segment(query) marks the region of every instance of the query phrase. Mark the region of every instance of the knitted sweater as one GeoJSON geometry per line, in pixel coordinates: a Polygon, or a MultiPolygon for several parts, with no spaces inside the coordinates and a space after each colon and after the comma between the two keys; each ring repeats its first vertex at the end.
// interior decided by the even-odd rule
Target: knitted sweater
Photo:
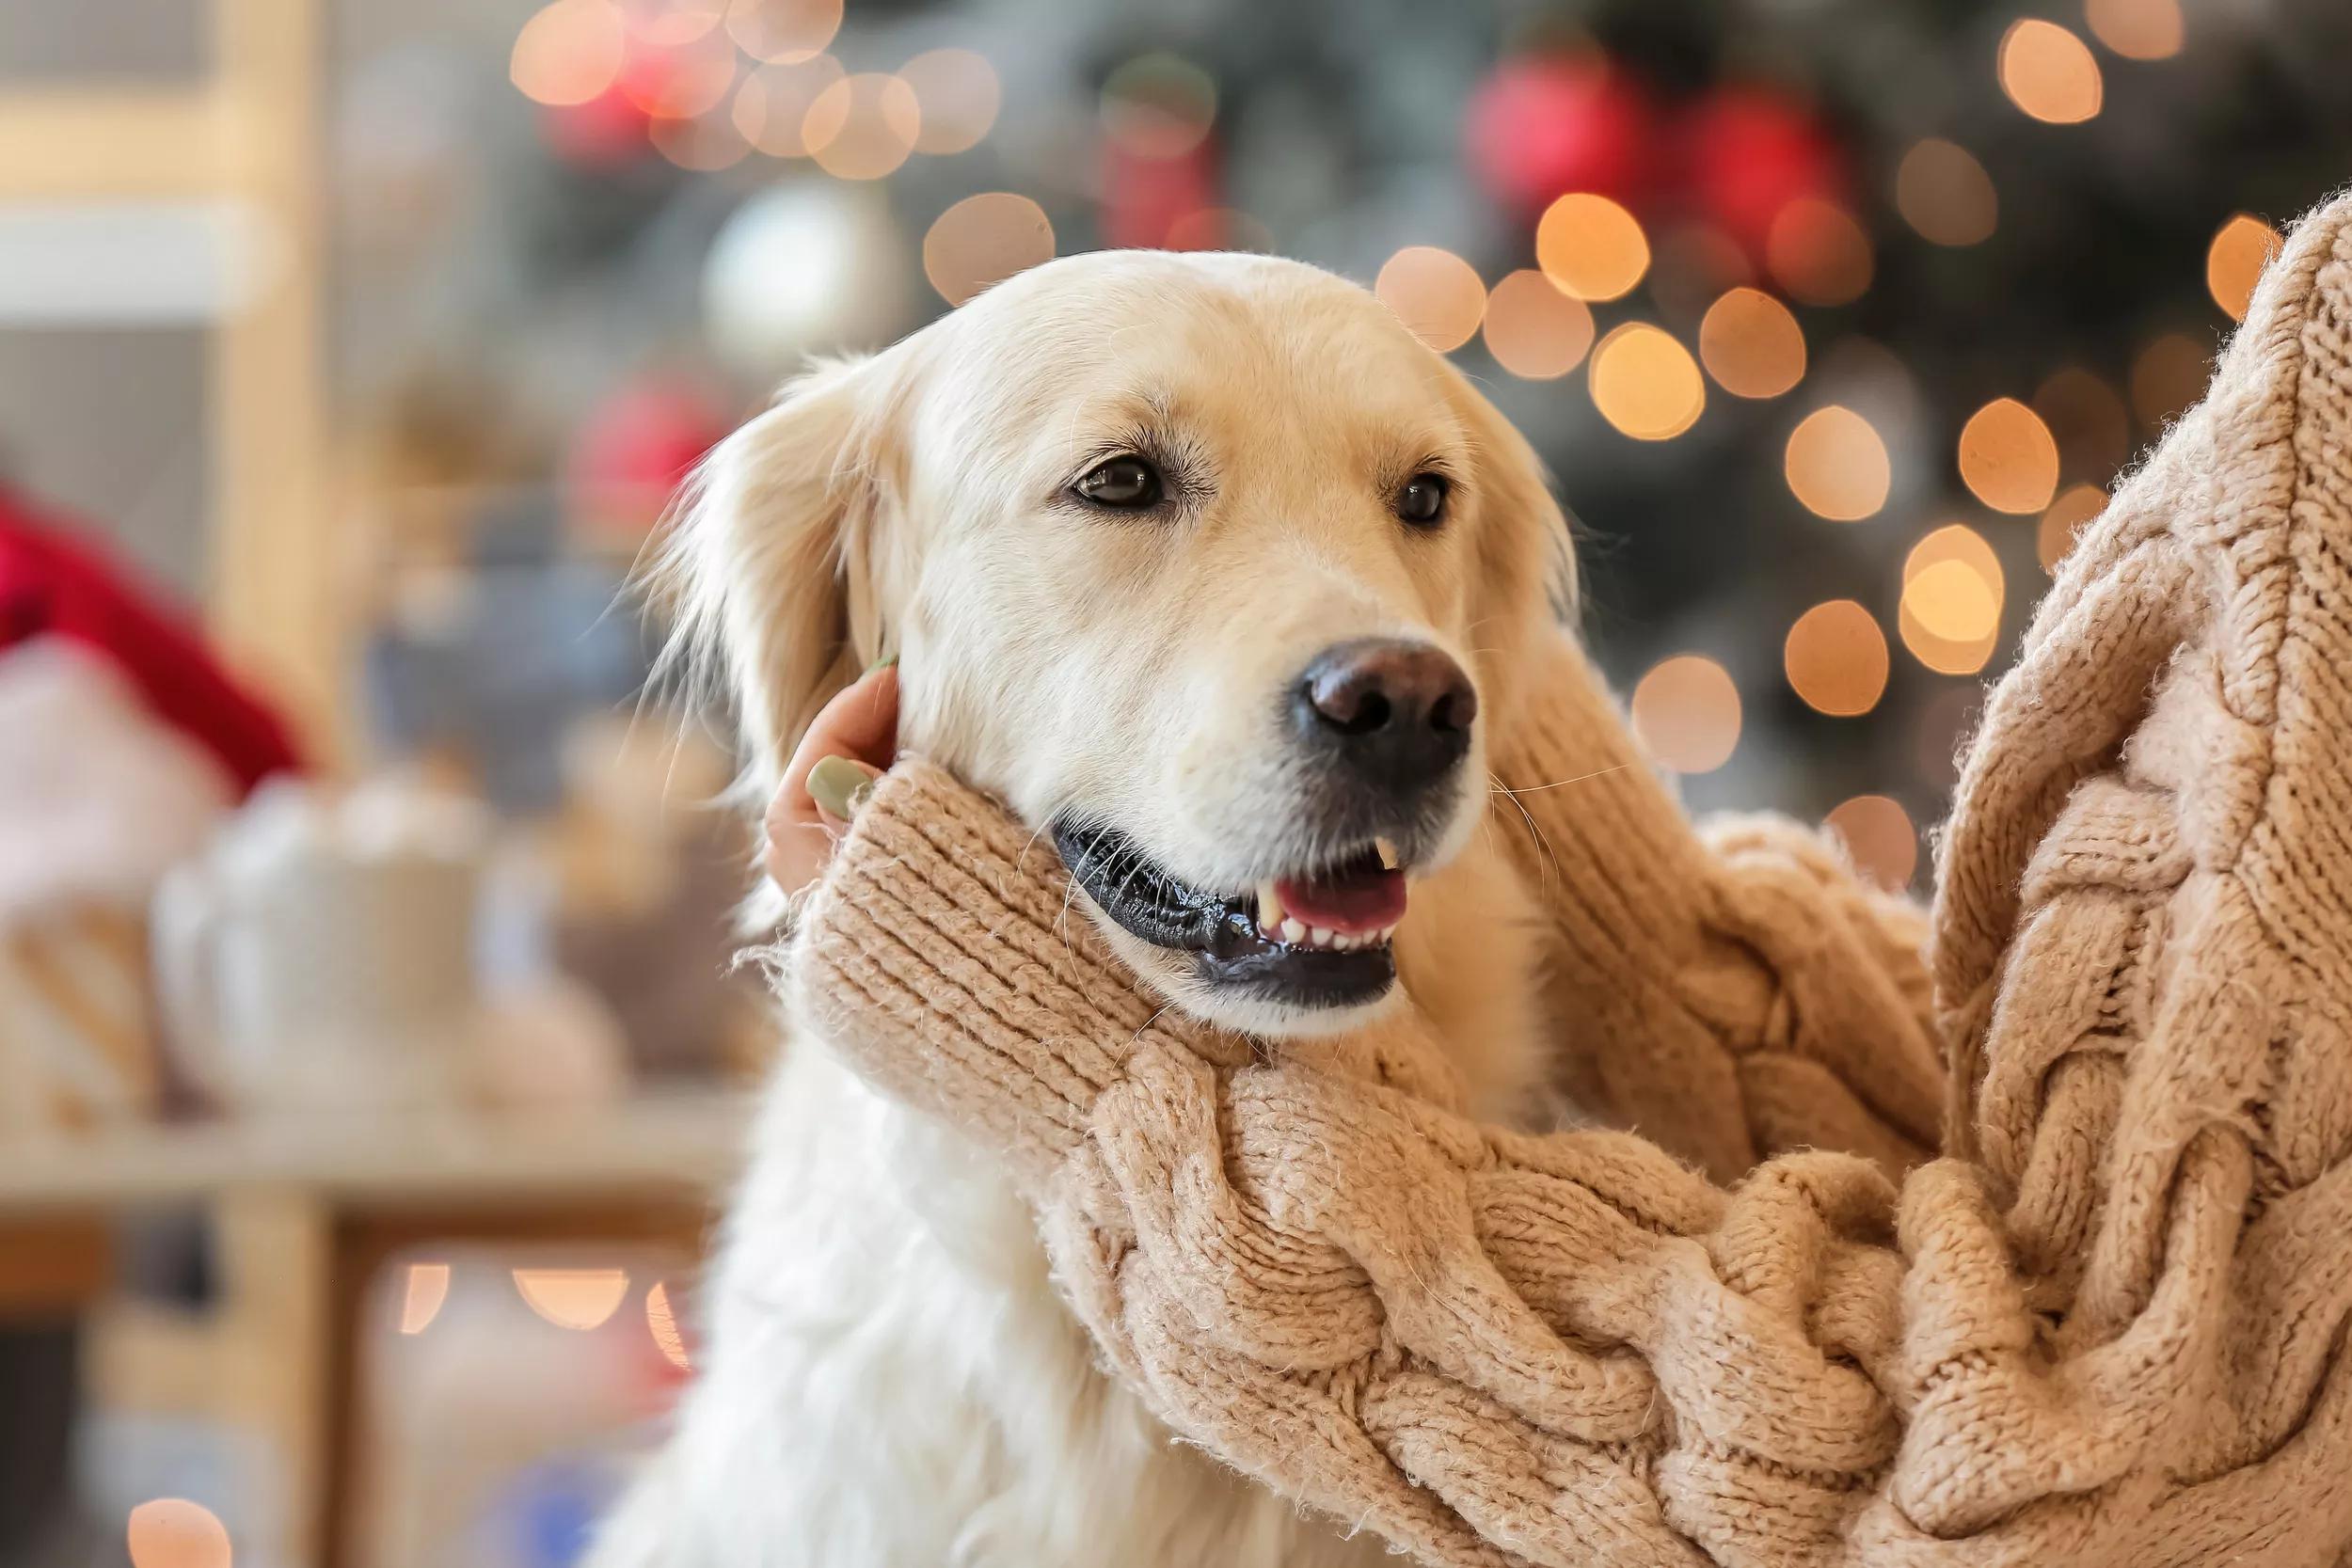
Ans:
{"type": "Polygon", "coordinates": [[[1034,1195],[1060,1288],[1112,1367],[1177,1431],[1274,1486],[1440,1564],[2299,1565],[2352,1561],[2352,1368],[2340,1354],[2352,1310],[2352,776],[2339,757],[2352,698],[2352,203],[2338,202],[2296,230],[2199,409],[2180,422],[2075,550],[1989,705],[1940,854],[1931,996],[1951,1059],[1939,1067],[1915,922],[1790,828],[1753,821],[1696,832],[1639,767],[1546,790],[1630,755],[1621,725],[1565,641],[1541,711],[1514,727],[1529,871],[1563,939],[1562,993],[1581,1022],[1578,1084],[1641,1132],[1511,1133],[1459,1115],[1437,1048],[1409,1016],[1346,1049],[1259,1051],[1164,1009],[1065,909],[1060,870],[991,803],[919,760],[896,768],[860,816],[787,958],[797,1006],[871,1080],[991,1141],[1034,1195]],[[1915,1166],[1942,1105],[1946,1156],[1915,1166]]]}

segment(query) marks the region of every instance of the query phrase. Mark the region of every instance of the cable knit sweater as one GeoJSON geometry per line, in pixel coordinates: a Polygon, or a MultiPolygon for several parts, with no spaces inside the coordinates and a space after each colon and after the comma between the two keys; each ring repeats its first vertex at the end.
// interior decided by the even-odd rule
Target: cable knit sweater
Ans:
{"type": "MultiPolygon", "coordinates": [[[[1692,829],[1644,768],[1521,795],[1524,857],[1567,954],[1558,982],[1582,1022],[1579,1085],[1631,1132],[1514,1134],[1458,1113],[1438,1051],[1409,1016],[1345,1052],[1260,1052],[1163,1009],[1065,909],[1061,871],[991,803],[918,760],[894,769],[854,827],[787,958],[796,1002],[876,1084],[968,1126],[1011,1161],[1036,1200],[1061,1289],[1113,1368],[1177,1431],[1274,1486],[1441,1564],[2313,1565],[2352,1560],[2352,204],[2307,219],[2265,279],[2203,405],[2178,425],[2075,550],[1989,706],[1939,858],[1931,992],[1914,916],[1858,887],[1817,843],[1771,821],[1692,829]]],[[[1540,713],[1515,729],[1514,784],[1584,774],[1631,753],[1617,717],[1565,641],[1540,713]]]]}

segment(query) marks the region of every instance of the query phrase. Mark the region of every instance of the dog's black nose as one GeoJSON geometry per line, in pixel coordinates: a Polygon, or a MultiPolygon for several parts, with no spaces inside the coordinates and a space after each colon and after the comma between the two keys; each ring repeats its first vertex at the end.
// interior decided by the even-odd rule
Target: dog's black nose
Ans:
{"type": "Polygon", "coordinates": [[[1398,794],[1436,782],[1466,753],[1477,710],[1477,694],[1466,672],[1444,651],[1423,642],[1391,639],[1364,639],[1334,645],[1318,656],[1305,670],[1294,695],[1293,721],[1302,741],[1327,754],[1367,783],[1398,794]]]}

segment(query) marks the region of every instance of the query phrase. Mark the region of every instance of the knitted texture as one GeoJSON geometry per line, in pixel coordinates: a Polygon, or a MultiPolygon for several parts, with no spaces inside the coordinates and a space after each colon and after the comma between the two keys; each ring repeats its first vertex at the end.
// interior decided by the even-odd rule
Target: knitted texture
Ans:
{"type": "Polygon", "coordinates": [[[1771,1155],[1726,1190],[1627,1132],[1520,1135],[1472,1123],[1452,1105],[1438,1047],[1411,1016],[1344,1049],[1262,1056],[1141,994],[1067,902],[1059,868],[987,801],[919,760],[896,769],[858,821],[788,957],[797,1006],[861,1071],[1000,1148],[1034,1196],[1061,1289],[1112,1366],[1176,1430],[1279,1488],[1441,1564],[2340,1565],[2352,1552],[2352,1373],[2337,1366],[2352,1293],[2352,784],[2335,751],[2352,720],[2352,203],[2301,224],[2264,282],[2202,406],[2180,423],[2077,547],[1989,705],[1939,857],[1933,995],[1953,1060],[1936,1075],[1907,922],[1789,830],[1750,823],[1695,835],[1649,783],[1590,677],[1566,670],[1503,764],[1526,816],[1528,868],[1562,937],[1562,997],[1582,1004],[1579,1078],[1612,1110],[1717,1175],[1771,1155]],[[1925,1143],[1935,1098],[1946,1102],[1947,1155],[1891,1179],[1925,1143]],[[1776,1152],[1812,1136],[1869,1153],[1776,1152]]]}

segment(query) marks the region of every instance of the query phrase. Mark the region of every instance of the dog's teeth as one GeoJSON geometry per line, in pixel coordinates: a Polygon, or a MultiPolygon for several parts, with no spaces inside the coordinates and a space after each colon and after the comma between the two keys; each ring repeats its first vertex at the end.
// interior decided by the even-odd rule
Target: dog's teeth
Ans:
{"type": "Polygon", "coordinates": [[[1295,918],[1285,918],[1281,923],[1279,927],[1282,939],[1289,943],[1297,944],[1305,941],[1308,933],[1308,927],[1295,918]]]}
{"type": "Polygon", "coordinates": [[[1258,925],[1262,932],[1269,936],[1278,935],[1285,922],[1285,907],[1279,893],[1277,880],[1270,879],[1260,882],[1256,891],[1258,925]]]}
{"type": "Polygon", "coordinates": [[[1310,942],[1317,947],[1330,947],[1335,941],[1336,933],[1327,928],[1316,927],[1310,927],[1310,942]]]}
{"type": "Polygon", "coordinates": [[[1386,838],[1375,838],[1375,845],[1383,867],[1389,870],[1395,870],[1401,865],[1401,860],[1395,845],[1386,838]]]}

